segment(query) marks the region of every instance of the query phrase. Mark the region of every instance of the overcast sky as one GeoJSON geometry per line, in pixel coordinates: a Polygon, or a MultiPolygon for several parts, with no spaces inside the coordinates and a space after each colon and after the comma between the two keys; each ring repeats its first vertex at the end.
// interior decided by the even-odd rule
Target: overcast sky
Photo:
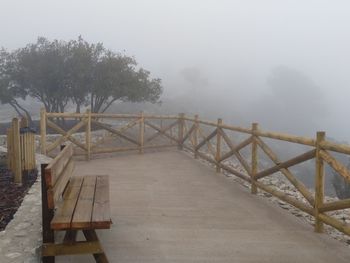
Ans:
{"type": "MultiPolygon", "coordinates": [[[[309,128],[307,132],[324,129],[333,137],[350,140],[349,108],[350,58],[350,2],[345,0],[313,1],[309,0],[250,0],[230,1],[218,0],[214,1],[176,0],[113,1],[65,0],[56,1],[44,0],[19,1],[15,0],[8,1],[0,0],[1,5],[0,28],[0,46],[10,49],[21,47],[30,42],[34,42],[38,36],[68,40],[81,35],[87,40],[93,42],[103,42],[107,48],[117,51],[125,50],[126,54],[135,56],[141,65],[152,72],[153,76],[162,78],[165,89],[164,97],[177,97],[192,91],[205,94],[213,101],[217,91],[216,103],[229,105],[231,98],[237,105],[231,109],[242,114],[259,104],[260,98],[267,98],[271,92],[266,81],[272,69],[282,65],[301,71],[317,85],[326,109],[309,128]],[[200,87],[192,87],[182,73],[187,69],[195,69],[199,75],[200,87]]],[[[250,113],[249,117],[256,118],[259,122],[259,116],[250,113]]],[[[277,124],[276,128],[281,129],[277,124]]]]}

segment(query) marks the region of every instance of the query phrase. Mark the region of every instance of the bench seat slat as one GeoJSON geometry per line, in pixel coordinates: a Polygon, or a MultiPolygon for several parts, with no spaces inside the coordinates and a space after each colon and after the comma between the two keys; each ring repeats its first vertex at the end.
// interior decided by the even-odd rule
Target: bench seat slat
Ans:
{"type": "Polygon", "coordinates": [[[109,183],[109,177],[106,175],[100,175],[102,176],[97,176],[96,185],[95,197],[93,210],[92,214],[92,218],[91,222],[92,228],[97,229],[106,229],[110,228],[111,222],[110,212],[109,183]]]}
{"type": "Polygon", "coordinates": [[[83,184],[77,203],[74,213],[71,225],[71,229],[91,229],[91,222],[94,199],[96,183],[96,176],[84,176],[83,184]]]}
{"type": "Polygon", "coordinates": [[[81,189],[83,181],[83,177],[72,177],[66,190],[63,197],[64,200],[57,209],[55,213],[55,215],[51,222],[51,228],[55,230],[59,230],[70,229],[71,225],[72,218],[76,205],[81,189]]]}
{"type": "Polygon", "coordinates": [[[110,215],[109,186],[109,177],[106,175],[100,175],[96,176],[72,176],[63,197],[63,200],[58,207],[56,211],[53,219],[51,222],[51,228],[55,230],[103,229],[109,229],[111,224],[110,215]]]}

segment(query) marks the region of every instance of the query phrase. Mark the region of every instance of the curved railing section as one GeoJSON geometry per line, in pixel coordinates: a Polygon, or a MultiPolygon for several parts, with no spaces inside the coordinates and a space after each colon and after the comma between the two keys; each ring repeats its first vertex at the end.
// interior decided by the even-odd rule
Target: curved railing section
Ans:
{"type": "Polygon", "coordinates": [[[254,122],[250,128],[244,128],[226,124],[220,119],[214,122],[199,119],[197,115],[193,118],[181,114],[173,116],[140,114],[118,114],[92,113],[88,111],[84,113],[48,113],[41,110],[41,150],[43,154],[49,154],[55,152],[61,144],[70,140],[77,148],[76,153],[85,155],[88,161],[93,154],[108,153],[133,150],[142,153],[145,149],[169,147],[176,147],[192,152],[195,158],[201,158],[215,165],[217,172],[224,170],[250,183],[252,194],[256,194],[258,188],[292,205],[309,214],[315,218],[315,232],[323,232],[324,223],[329,225],[350,236],[350,225],[339,220],[332,216],[332,212],[350,208],[350,199],[325,202],[325,164],[329,165],[332,169],[346,180],[350,180],[350,172],[347,167],[334,157],[334,153],[340,153],[350,155],[350,146],[326,141],[325,132],[317,132],[315,138],[303,137],[273,132],[264,131],[254,122]],[[269,177],[279,171],[303,197],[305,201],[303,202],[265,183],[263,179],[269,177]],[[315,186],[312,192],[291,170],[290,167],[315,159],[315,169],[314,176],[315,186]],[[305,152],[282,161],[266,140],[281,141],[302,145],[305,152]],[[273,164],[267,168],[258,164],[261,154],[273,164]],[[60,135],[50,142],[47,139],[47,128],[60,135]],[[68,120],[74,120],[74,124],[67,130],[58,124],[68,120]],[[238,166],[226,161],[233,157],[240,165],[238,166]],[[93,132],[101,134],[96,138],[92,137],[93,132]],[[122,141],[125,145],[114,142],[117,140],[122,141]],[[242,154],[243,150],[248,152],[248,156],[242,154]]]}

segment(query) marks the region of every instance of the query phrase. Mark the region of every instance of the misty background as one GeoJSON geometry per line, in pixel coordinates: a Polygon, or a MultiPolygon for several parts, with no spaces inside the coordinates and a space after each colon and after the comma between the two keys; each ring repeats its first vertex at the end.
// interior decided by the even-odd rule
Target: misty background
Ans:
{"type": "MultiPolygon", "coordinates": [[[[350,2],[341,0],[331,1],[279,1],[275,0],[255,1],[182,1],[149,0],[145,1],[36,1],[1,0],[0,33],[1,38],[0,45],[10,50],[35,42],[38,36],[64,40],[75,39],[80,35],[90,42],[103,42],[106,47],[135,57],[140,65],[151,71],[152,76],[161,78],[164,88],[161,105],[115,106],[114,110],[142,109],[172,113],[184,112],[212,119],[221,117],[225,122],[248,127],[252,122],[259,122],[261,129],[284,132],[314,137],[317,130],[326,130],[328,136],[341,141],[350,141],[350,131],[348,103],[350,76],[349,67],[350,49],[350,2]]],[[[1,115],[11,110],[3,104],[0,108],[1,115]]],[[[28,101],[23,103],[32,104],[36,112],[40,106],[28,101]]]]}

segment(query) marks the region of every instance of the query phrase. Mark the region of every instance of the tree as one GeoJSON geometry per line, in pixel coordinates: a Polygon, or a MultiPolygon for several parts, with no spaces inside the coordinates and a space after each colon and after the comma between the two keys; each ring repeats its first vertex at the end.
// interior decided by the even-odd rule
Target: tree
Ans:
{"type": "Polygon", "coordinates": [[[72,40],[68,42],[68,49],[67,68],[68,76],[67,76],[69,88],[69,94],[73,103],[76,105],[76,112],[80,113],[81,106],[87,106],[89,103],[88,97],[92,89],[93,81],[94,71],[98,62],[104,54],[105,50],[101,43],[94,44],[90,44],[86,41],[80,36],[77,40],[72,40]]]}
{"type": "Polygon", "coordinates": [[[31,118],[29,111],[22,107],[18,101],[18,99],[25,99],[28,93],[24,90],[19,88],[14,81],[12,77],[16,74],[16,64],[15,55],[8,52],[4,49],[0,49],[0,102],[3,104],[7,104],[11,105],[18,114],[18,115],[22,117],[26,116],[30,122],[31,118]]]}
{"type": "Polygon", "coordinates": [[[150,79],[150,72],[141,68],[138,70],[134,69],[137,65],[135,59],[119,54],[108,52],[96,66],[94,76],[94,83],[90,95],[90,105],[92,112],[105,112],[116,100],[136,102],[147,101],[154,103],[158,101],[161,93],[162,93],[161,80],[159,79],[150,79]]]}
{"type": "Polygon", "coordinates": [[[153,103],[158,102],[162,92],[161,79],[151,79],[149,71],[138,67],[135,59],[124,54],[116,53],[104,48],[102,43],[90,44],[81,37],[67,42],[58,40],[50,41],[40,36],[37,42],[11,52],[2,51],[0,65],[0,101],[12,105],[18,112],[23,109],[16,99],[29,96],[43,103],[48,112],[63,112],[69,103],[76,105],[76,111],[80,112],[81,107],[90,105],[92,112],[105,112],[116,100],[137,102],[148,101],[153,103]]]}
{"type": "Polygon", "coordinates": [[[264,92],[257,100],[254,104],[251,110],[252,118],[261,123],[266,127],[270,129],[281,129],[287,132],[303,134],[311,134],[327,114],[327,103],[325,95],[322,89],[306,74],[299,70],[284,66],[279,66],[271,71],[267,79],[267,84],[268,88],[264,92]]]}
{"type": "Polygon", "coordinates": [[[55,40],[51,42],[44,38],[39,38],[36,44],[29,44],[25,47],[17,51],[17,75],[12,76],[19,88],[27,92],[29,96],[38,100],[43,103],[47,111],[54,112],[63,112],[70,98],[68,92],[68,69],[66,64],[68,53],[68,49],[66,43],[61,41],[55,40]]]}

